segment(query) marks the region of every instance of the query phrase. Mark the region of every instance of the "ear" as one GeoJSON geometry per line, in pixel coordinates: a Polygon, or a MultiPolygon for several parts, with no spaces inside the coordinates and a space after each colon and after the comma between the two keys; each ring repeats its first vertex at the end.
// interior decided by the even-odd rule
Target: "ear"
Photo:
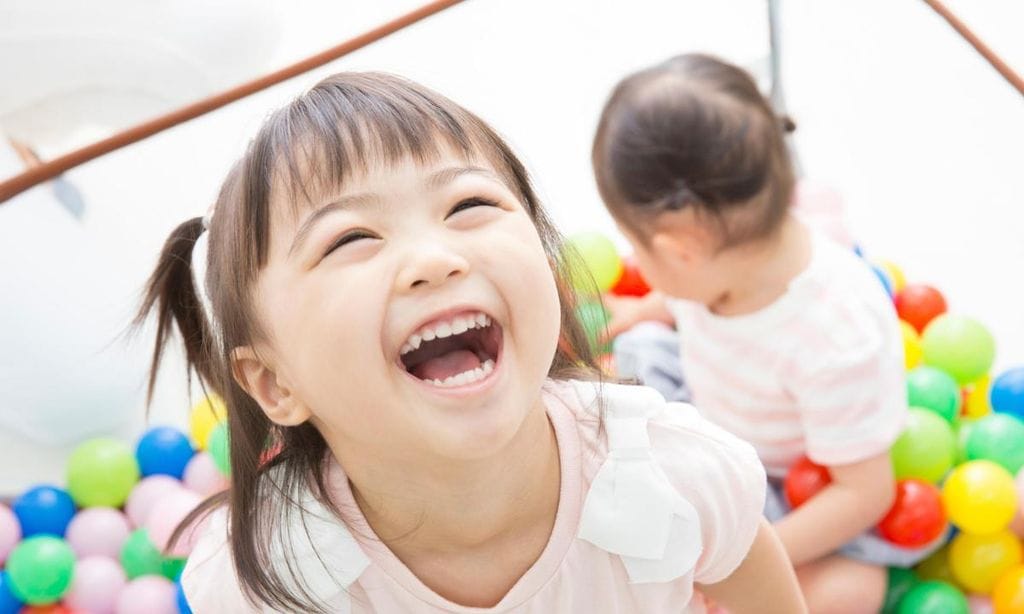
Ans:
{"type": "Polygon", "coordinates": [[[650,238],[651,249],[656,253],[667,255],[674,259],[680,260],[687,264],[701,263],[714,254],[714,237],[703,224],[697,223],[693,211],[687,209],[679,212],[667,212],[660,215],[653,233],[650,238]]]}
{"type": "Polygon", "coordinates": [[[297,426],[312,417],[308,407],[297,398],[287,384],[271,367],[262,361],[251,346],[243,346],[233,349],[231,356],[233,376],[238,384],[259,404],[266,415],[273,422],[282,426],[297,426]]]}

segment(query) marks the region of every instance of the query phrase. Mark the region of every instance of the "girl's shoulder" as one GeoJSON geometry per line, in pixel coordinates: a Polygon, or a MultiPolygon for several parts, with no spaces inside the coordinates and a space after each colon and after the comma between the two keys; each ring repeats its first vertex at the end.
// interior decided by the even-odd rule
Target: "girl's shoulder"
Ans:
{"type": "Polygon", "coordinates": [[[694,581],[709,584],[727,578],[745,557],[760,525],[766,492],[766,475],[753,447],[702,418],[692,405],[668,402],[655,390],[641,386],[571,381],[554,383],[551,390],[573,414],[579,427],[584,480],[589,483],[578,536],[622,557],[633,582],[665,582],[692,571],[694,581]]]}

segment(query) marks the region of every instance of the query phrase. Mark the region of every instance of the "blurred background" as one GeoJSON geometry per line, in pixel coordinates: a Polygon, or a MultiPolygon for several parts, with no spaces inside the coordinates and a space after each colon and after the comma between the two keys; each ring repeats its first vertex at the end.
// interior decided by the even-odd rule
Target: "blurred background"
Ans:
{"type": "MultiPolygon", "coordinates": [[[[148,423],[184,426],[198,390],[187,391],[180,355],[168,356],[148,418],[143,400],[150,338],[145,332],[131,344],[120,338],[138,304],[140,291],[170,230],[184,219],[206,212],[224,174],[268,113],[329,73],[346,69],[397,72],[439,90],[482,116],[508,138],[532,172],[541,195],[564,231],[597,230],[616,235],[599,201],[589,165],[590,144],[600,108],[614,83],[628,72],[679,53],[705,50],[747,67],[768,85],[768,12],[765,0],[588,1],[474,0],[447,11],[334,63],[68,172],[60,183],[42,185],[0,206],[0,498],[39,482],[63,484],[65,460],[76,442],[102,433],[133,441],[148,423]]],[[[998,344],[995,371],[1024,362],[1024,291],[1017,285],[1024,262],[1024,109],[1020,95],[921,1],[781,0],[782,77],[788,107],[799,128],[794,136],[805,176],[842,194],[850,227],[868,256],[898,262],[910,280],[933,284],[945,293],[951,310],[974,316],[989,326],[998,344]]],[[[153,1],[1,0],[0,5],[0,135],[31,147],[44,161],[165,111],[310,55],[418,6],[417,0],[201,0],[153,1]]],[[[1024,71],[1024,3],[993,0],[947,0],[947,4],[1014,68],[1024,71]]],[[[24,168],[22,157],[0,139],[0,177],[13,176],[24,168]]]]}

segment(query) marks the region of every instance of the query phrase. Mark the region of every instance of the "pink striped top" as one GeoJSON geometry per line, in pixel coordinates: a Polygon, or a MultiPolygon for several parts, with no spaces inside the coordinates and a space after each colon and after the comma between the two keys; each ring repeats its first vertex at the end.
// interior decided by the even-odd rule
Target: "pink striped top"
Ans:
{"type": "Polygon", "coordinates": [[[907,413],[902,344],[894,307],[876,276],[856,255],[815,233],[810,265],[791,281],[786,293],[769,306],[752,314],[726,317],[713,314],[702,305],[685,301],[670,301],[680,335],[684,373],[695,404],[706,418],[754,445],[769,476],[782,477],[793,462],[805,452],[814,462],[827,466],[848,464],[864,460],[888,449],[901,432],[907,413]]]}

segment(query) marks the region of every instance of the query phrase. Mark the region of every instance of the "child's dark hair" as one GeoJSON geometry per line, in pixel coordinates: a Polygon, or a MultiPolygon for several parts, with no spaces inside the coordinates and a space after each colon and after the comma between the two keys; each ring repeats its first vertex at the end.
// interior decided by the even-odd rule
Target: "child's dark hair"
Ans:
{"type": "Polygon", "coordinates": [[[222,395],[228,407],[232,477],[229,492],[209,499],[177,531],[221,503],[229,502],[229,546],[243,590],[250,599],[279,611],[325,611],[304,589],[300,571],[287,564],[289,573],[282,574],[271,559],[270,547],[278,519],[303,511],[295,507],[303,488],[328,504],[322,469],[329,452],[323,436],[309,423],[286,428],[273,423],[236,382],[231,371],[230,352],[266,337],[253,305],[254,286],[268,256],[272,197],[289,202],[294,207],[342,187],[348,177],[378,164],[393,164],[408,157],[424,163],[450,150],[459,155],[487,159],[522,202],[532,219],[553,266],[562,308],[561,339],[549,374],[557,379],[598,373],[586,336],[575,316],[575,299],[566,280],[560,237],[535,194],[525,169],[504,141],[482,120],[446,98],[426,88],[394,76],[372,73],[343,73],[329,77],[269,117],[223,184],[209,225],[207,271],[204,282],[212,308],[212,322],[207,319],[194,283],[191,262],[193,247],[203,231],[203,218],[190,219],[171,232],[150,283],[137,320],[138,324],[155,311],[159,322],[150,378],[151,393],[164,350],[176,325],[183,338],[188,362],[204,387],[222,395]],[[280,445],[280,452],[270,461],[262,464],[261,457],[271,445],[280,445]]]}
{"type": "Polygon", "coordinates": [[[631,75],[618,83],[602,112],[592,151],[592,161],[600,194],[612,214],[644,240],[650,223],[659,213],[693,207],[696,213],[717,222],[720,249],[770,236],[785,217],[792,195],[794,174],[783,135],[795,127],[787,118],[779,119],[748,73],[715,57],[687,53],[631,75]]]}

